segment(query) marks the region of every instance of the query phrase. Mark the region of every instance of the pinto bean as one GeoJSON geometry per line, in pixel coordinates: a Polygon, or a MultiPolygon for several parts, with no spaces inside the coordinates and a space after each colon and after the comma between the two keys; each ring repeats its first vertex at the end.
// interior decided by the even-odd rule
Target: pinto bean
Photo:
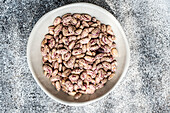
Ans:
{"type": "Polygon", "coordinates": [[[68,61],[70,59],[71,55],[70,51],[69,53],[68,51],[65,55],[64,53],[64,59],[62,60],[68,61]]]}
{"type": "Polygon", "coordinates": [[[99,37],[100,31],[100,29],[98,28],[94,28],[96,29],[93,29],[91,33],[92,33],[91,37],[94,38],[95,38],[99,37]]]}
{"type": "Polygon", "coordinates": [[[112,50],[111,49],[108,45],[105,45],[101,47],[104,51],[104,52],[108,53],[112,50]]]}
{"type": "Polygon", "coordinates": [[[74,97],[74,99],[78,99],[83,95],[80,93],[76,93],[74,97]]]}
{"type": "Polygon", "coordinates": [[[56,26],[61,23],[61,18],[60,17],[56,17],[53,23],[54,26],[56,26]]]}
{"type": "Polygon", "coordinates": [[[78,28],[80,27],[80,21],[77,21],[77,23],[75,27],[78,28]]]}
{"type": "Polygon", "coordinates": [[[70,92],[67,93],[72,96],[73,96],[77,93],[74,91],[70,92]]]}
{"type": "Polygon", "coordinates": [[[111,64],[111,69],[114,73],[116,70],[117,66],[117,62],[115,61],[114,60],[111,64]]]}
{"type": "Polygon", "coordinates": [[[100,89],[101,88],[105,85],[101,83],[100,83],[96,85],[96,89],[100,89]]]}
{"type": "Polygon", "coordinates": [[[95,59],[99,59],[103,58],[104,54],[102,53],[101,53],[97,55],[96,54],[95,59]]]}
{"type": "Polygon", "coordinates": [[[69,15],[67,16],[62,17],[62,24],[65,26],[67,26],[71,24],[70,21],[71,23],[72,18],[73,17],[69,15]]]}
{"type": "Polygon", "coordinates": [[[71,21],[71,23],[72,25],[76,25],[77,23],[77,19],[73,17],[71,21]]]}
{"type": "Polygon", "coordinates": [[[58,72],[58,69],[56,69],[52,72],[52,76],[56,76],[58,72]]]}
{"type": "Polygon", "coordinates": [[[94,51],[100,48],[99,47],[98,45],[94,45],[90,47],[91,52],[92,51],[94,51]]]}
{"type": "Polygon", "coordinates": [[[104,61],[108,62],[111,62],[115,59],[113,57],[105,56],[107,57],[103,57],[100,59],[102,63],[104,61]]]}
{"type": "Polygon", "coordinates": [[[82,33],[82,29],[78,29],[75,31],[75,35],[80,35],[82,33]]]}
{"type": "Polygon", "coordinates": [[[81,79],[84,80],[85,80],[87,76],[87,72],[83,72],[80,76],[81,79]]]}
{"type": "Polygon", "coordinates": [[[75,56],[76,55],[82,54],[83,53],[82,49],[73,49],[72,54],[73,55],[75,56]]]}
{"type": "Polygon", "coordinates": [[[52,76],[50,79],[51,82],[60,81],[61,79],[62,78],[58,75],[56,76],[52,76]]]}
{"type": "Polygon", "coordinates": [[[108,62],[104,62],[102,63],[103,67],[104,67],[109,70],[111,69],[111,64],[108,62]]]}
{"type": "Polygon", "coordinates": [[[114,35],[113,30],[112,31],[110,24],[109,26],[108,24],[106,29],[108,30],[106,30],[108,34],[113,35],[114,35]]]}
{"type": "Polygon", "coordinates": [[[82,69],[76,68],[74,69],[73,69],[71,73],[75,74],[79,74],[84,70],[82,69]]]}
{"type": "Polygon", "coordinates": [[[62,74],[61,76],[63,77],[67,77],[71,72],[71,70],[70,69],[66,69],[62,74]]]}
{"type": "Polygon", "coordinates": [[[57,90],[60,91],[61,87],[60,82],[58,80],[55,84],[57,90]]]}
{"type": "Polygon", "coordinates": [[[80,18],[80,20],[85,21],[91,21],[91,16],[87,14],[82,14],[80,18]]]}
{"type": "Polygon", "coordinates": [[[77,19],[80,19],[81,18],[81,14],[79,14],[75,13],[74,15],[73,13],[73,17],[77,19]]]}
{"type": "Polygon", "coordinates": [[[93,62],[95,61],[95,58],[90,56],[85,56],[84,58],[86,61],[93,62]]]}
{"type": "Polygon", "coordinates": [[[52,39],[48,40],[48,45],[51,50],[55,45],[55,41],[52,37],[52,39]]]}
{"type": "Polygon", "coordinates": [[[75,58],[82,58],[86,55],[84,54],[80,54],[75,56],[77,57],[75,58]]]}
{"type": "Polygon", "coordinates": [[[106,25],[104,24],[101,25],[101,30],[103,33],[106,32],[106,25]]]}
{"type": "Polygon", "coordinates": [[[55,27],[54,32],[54,33],[58,35],[62,29],[63,28],[62,24],[59,24],[55,27]]]}
{"type": "Polygon", "coordinates": [[[113,48],[111,51],[111,55],[114,57],[118,57],[118,52],[116,48],[113,48]]]}
{"type": "Polygon", "coordinates": [[[82,25],[85,27],[89,27],[88,23],[86,21],[82,21],[82,25]]]}
{"type": "Polygon", "coordinates": [[[70,34],[74,34],[75,28],[74,26],[69,25],[68,28],[68,30],[70,34]]]}
{"type": "Polygon", "coordinates": [[[61,54],[65,54],[69,51],[66,49],[58,49],[57,48],[56,53],[61,54]]]}
{"type": "Polygon", "coordinates": [[[70,81],[73,83],[77,83],[77,81],[79,78],[79,76],[75,74],[73,74],[69,76],[70,81]]]}
{"type": "Polygon", "coordinates": [[[86,37],[88,38],[84,38],[80,40],[80,43],[83,44],[87,44],[90,40],[92,38],[86,37]]]}
{"type": "Polygon", "coordinates": [[[46,65],[43,65],[43,70],[50,74],[52,74],[52,70],[51,66],[47,65],[49,64],[44,64],[46,65]]]}
{"type": "Polygon", "coordinates": [[[49,26],[48,29],[49,34],[54,35],[54,32],[55,26],[51,25],[53,26],[49,26]]]}
{"type": "Polygon", "coordinates": [[[75,43],[74,39],[72,42],[71,41],[68,47],[70,50],[74,47],[75,43]]]}
{"type": "Polygon", "coordinates": [[[113,73],[109,75],[108,80],[111,80],[115,75],[115,73],[113,73]]]}
{"type": "Polygon", "coordinates": [[[73,68],[76,58],[73,56],[71,56],[71,57],[67,63],[68,67],[73,68]]]}
{"type": "Polygon", "coordinates": [[[89,30],[88,29],[84,29],[81,33],[81,38],[87,37],[89,32],[89,30]]]}

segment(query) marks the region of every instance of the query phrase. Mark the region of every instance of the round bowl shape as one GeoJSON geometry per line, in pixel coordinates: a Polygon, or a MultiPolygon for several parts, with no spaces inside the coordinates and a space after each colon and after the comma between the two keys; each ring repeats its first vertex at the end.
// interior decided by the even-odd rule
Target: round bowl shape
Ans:
{"type": "Polygon", "coordinates": [[[34,78],[43,91],[49,96],[55,100],[61,103],[68,105],[78,106],[88,104],[98,100],[107,95],[122,78],[126,73],[129,65],[130,54],[127,40],[121,26],[120,25],[113,15],[106,10],[98,6],[88,3],[74,3],[72,4],[60,7],[49,12],[39,19],[39,20],[34,27],[31,33],[28,41],[27,50],[27,58],[28,64],[34,78]],[[108,82],[106,84],[103,88],[96,90],[95,94],[89,95],[83,95],[80,99],[76,100],[71,96],[61,91],[58,92],[47,77],[43,75],[42,64],[42,58],[40,49],[41,45],[41,41],[43,40],[45,34],[48,33],[48,26],[52,25],[54,20],[57,16],[61,16],[66,13],[85,13],[90,14],[90,15],[95,17],[103,23],[111,25],[116,37],[116,42],[119,55],[118,59],[117,57],[118,67],[116,73],[116,74],[113,79],[112,79],[108,82]]]}

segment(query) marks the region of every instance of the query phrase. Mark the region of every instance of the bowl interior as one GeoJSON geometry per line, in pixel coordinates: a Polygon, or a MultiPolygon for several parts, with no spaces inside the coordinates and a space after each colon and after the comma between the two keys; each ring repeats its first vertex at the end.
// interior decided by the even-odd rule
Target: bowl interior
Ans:
{"type": "Polygon", "coordinates": [[[118,81],[122,75],[124,75],[127,69],[129,60],[129,50],[125,36],[123,31],[120,25],[116,19],[108,12],[102,8],[98,7],[98,6],[86,3],[76,3],[78,4],[73,4],[61,7],[54,10],[44,15],[37,23],[34,27],[29,38],[27,51],[28,61],[29,66],[34,77],[37,82],[41,87],[49,96],[56,100],[66,104],[74,104],[91,102],[98,99],[111,90],[115,85],[118,81]],[[95,17],[103,23],[111,25],[114,32],[116,36],[116,40],[117,48],[119,53],[119,57],[117,58],[118,66],[116,73],[116,76],[111,80],[101,89],[97,90],[94,94],[90,95],[83,95],[80,99],[76,100],[74,100],[72,96],[69,96],[61,91],[59,93],[55,88],[55,87],[51,85],[51,83],[48,78],[47,78],[43,75],[42,64],[42,58],[40,49],[41,41],[43,40],[44,36],[48,31],[48,25],[52,25],[53,21],[57,16],[61,16],[66,13],[85,13],[90,14],[90,15],[95,17]]]}

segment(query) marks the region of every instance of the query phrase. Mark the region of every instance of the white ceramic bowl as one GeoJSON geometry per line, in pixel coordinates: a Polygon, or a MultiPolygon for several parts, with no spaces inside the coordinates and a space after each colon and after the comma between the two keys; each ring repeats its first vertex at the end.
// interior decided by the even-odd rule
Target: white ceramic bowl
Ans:
{"type": "Polygon", "coordinates": [[[88,104],[96,101],[102,98],[108,94],[123,77],[126,74],[129,64],[130,55],[128,43],[123,30],[119,23],[113,15],[106,10],[98,6],[88,3],[74,3],[72,4],[60,7],[49,12],[39,19],[39,20],[34,27],[31,33],[28,41],[27,50],[27,58],[28,64],[34,78],[43,91],[49,96],[53,99],[61,103],[68,105],[78,106],[88,104]],[[61,91],[59,92],[56,90],[54,86],[52,86],[48,78],[47,78],[43,75],[42,64],[42,58],[40,49],[41,43],[42,39],[43,40],[44,36],[48,31],[48,25],[52,25],[53,21],[57,16],[61,16],[66,13],[85,13],[90,14],[90,15],[95,17],[103,23],[111,25],[114,32],[116,36],[116,40],[117,48],[119,53],[119,57],[117,58],[118,66],[116,73],[116,75],[113,79],[106,83],[106,85],[102,88],[96,91],[94,94],[90,95],[83,95],[80,99],[76,100],[74,100],[72,96],[69,96],[61,91]]]}

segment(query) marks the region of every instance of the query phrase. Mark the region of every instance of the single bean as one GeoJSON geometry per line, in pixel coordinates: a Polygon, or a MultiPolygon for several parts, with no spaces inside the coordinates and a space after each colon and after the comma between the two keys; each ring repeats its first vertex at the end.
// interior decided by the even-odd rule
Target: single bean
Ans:
{"type": "Polygon", "coordinates": [[[74,34],[75,27],[70,25],[68,26],[68,30],[70,34],[74,34]]]}
{"type": "Polygon", "coordinates": [[[106,25],[104,24],[101,25],[101,30],[103,33],[106,32],[106,25]]]}
{"type": "Polygon", "coordinates": [[[85,44],[83,45],[82,46],[82,52],[85,53],[86,53],[87,47],[85,44]]]}
{"type": "Polygon", "coordinates": [[[79,14],[75,13],[74,15],[73,13],[73,17],[79,19],[81,18],[81,14],[79,14]]]}
{"type": "Polygon", "coordinates": [[[72,54],[73,55],[75,56],[76,55],[82,54],[83,53],[82,49],[73,49],[72,54]]]}
{"type": "Polygon", "coordinates": [[[86,61],[93,62],[95,61],[95,58],[90,56],[85,56],[84,58],[86,61]]]}
{"type": "Polygon", "coordinates": [[[45,39],[52,39],[53,37],[54,36],[50,34],[46,34],[45,37],[45,39]]]}
{"type": "Polygon", "coordinates": [[[87,72],[83,72],[80,76],[81,79],[84,80],[85,80],[87,76],[87,72]]]}
{"type": "MultiPolygon", "coordinates": [[[[81,32],[81,38],[87,37],[89,33],[87,28],[85,29],[81,32]]],[[[82,29],[83,29],[83,28],[82,27],[82,29]]]]}
{"type": "Polygon", "coordinates": [[[61,76],[63,77],[67,77],[71,72],[71,70],[70,69],[66,69],[62,74],[61,76]]]}
{"type": "Polygon", "coordinates": [[[59,69],[58,69],[61,73],[62,69],[62,64],[59,64],[59,69]]]}
{"type": "Polygon", "coordinates": [[[51,25],[53,26],[49,26],[48,29],[49,34],[54,35],[54,32],[55,26],[51,25]]]}
{"type": "Polygon", "coordinates": [[[45,37],[41,43],[41,47],[45,47],[43,46],[47,45],[47,39],[45,37]]]}
{"type": "Polygon", "coordinates": [[[108,36],[108,39],[112,42],[116,40],[115,35],[110,35],[112,36],[108,36]]]}
{"type": "Polygon", "coordinates": [[[74,91],[70,92],[67,93],[72,96],[73,96],[77,93],[74,91]]]}
{"type": "Polygon", "coordinates": [[[80,26],[80,21],[78,19],[76,26],[74,27],[79,28],[80,26]]]}
{"type": "MultiPolygon", "coordinates": [[[[73,68],[76,58],[73,56],[71,56],[71,57],[67,63],[68,67],[73,68]]],[[[67,67],[67,66],[66,65],[66,67],[67,67]]]]}
{"type": "Polygon", "coordinates": [[[118,57],[118,52],[116,48],[112,48],[111,53],[112,56],[114,57],[118,57]]]}
{"type": "Polygon", "coordinates": [[[78,99],[83,95],[80,93],[76,93],[74,97],[74,99],[78,99]]]}
{"type": "Polygon", "coordinates": [[[96,89],[99,89],[103,87],[104,85],[100,83],[96,85],[96,89]]]}
{"type": "Polygon", "coordinates": [[[111,80],[115,75],[115,73],[113,73],[109,75],[108,80],[111,80]]]}
{"type": "Polygon", "coordinates": [[[68,51],[65,55],[64,53],[64,59],[62,60],[68,61],[70,59],[71,55],[70,51],[69,53],[68,51]]]}
{"type": "Polygon", "coordinates": [[[60,81],[61,79],[59,75],[55,76],[52,76],[50,79],[51,82],[60,81]]]}
{"type": "Polygon", "coordinates": [[[65,16],[67,17],[62,17],[62,24],[65,26],[67,26],[71,24],[70,22],[72,19],[72,17],[70,16],[65,16]]]}
{"type": "Polygon", "coordinates": [[[73,69],[71,73],[74,74],[79,74],[84,70],[82,69],[76,68],[74,69],[73,69]]]}
{"type": "Polygon", "coordinates": [[[107,45],[105,45],[101,47],[104,51],[104,52],[109,53],[111,50],[109,46],[107,45]]]}
{"type": "Polygon", "coordinates": [[[69,76],[70,81],[73,83],[77,83],[77,81],[79,78],[79,76],[75,74],[73,74],[69,76]]]}
{"type": "Polygon", "coordinates": [[[74,47],[76,42],[74,40],[71,42],[70,43],[68,47],[70,50],[74,47]]]}
{"type": "Polygon", "coordinates": [[[99,37],[100,31],[100,29],[98,28],[94,28],[96,29],[93,29],[91,33],[92,33],[91,37],[94,38],[95,38],[99,37]]]}
{"type": "Polygon", "coordinates": [[[58,72],[58,69],[55,69],[52,74],[52,76],[56,76],[58,72]]]}
{"type": "Polygon", "coordinates": [[[114,34],[112,30],[110,25],[107,25],[107,29],[106,27],[107,31],[107,33],[111,35],[115,35],[114,34]]]}
{"type": "Polygon", "coordinates": [[[82,58],[86,55],[84,54],[80,54],[75,56],[77,57],[75,58],[82,58]]]}
{"type": "Polygon", "coordinates": [[[91,16],[87,14],[82,14],[80,18],[80,20],[85,21],[91,21],[91,16]]]}
{"type": "Polygon", "coordinates": [[[111,62],[115,59],[113,57],[105,56],[107,57],[102,57],[101,60],[101,62],[106,61],[107,62],[111,62]]]}
{"type": "Polygon", "coordinates": [[[111,68],[112,72],[115,72],[117,67],[117,61],[113,61],[111,64],[111,68]]]}
{"type": "Polygon", "coordinates": [[[61,23],[61,18],[60,17],[56,17],[53,23],[54,26],[56,26],[61,23]]]}
{"type": "Polygon", "coordinates": [[[82,33],[82,29],[78,29],[75,31],[75,35],[80,35],[82,33]]]}
{"type": "Polygon", "coordinates": [[[99,50],[99,46],[98,45],[94,45],[92,46],[91,46],[90,50],[93,51],[97,50],[98,48],[99,50]]]}
{"type": "Polygon", "coordinates": [[[98,20],[94,17],[92,17],[92,22],[96,22],[98,20]]]}
{"type": "Polygon", "coordinates": [[[56,88],[59,92],[61,88],[60,82],[58,80],[56,83],[56,88]]]}
{"type": "Polygon", "coordinates": [[[109,71],[111,68],[111,64],[110,63],[105,61],[105,62],[102,63],[103,67],[107,68],[109,71]]]}
{"type": "Polygon", "coordinates": [[[54,33],[58,35],[62,29],[64,27],[62,26],[64,25],[60,24],[56,26],[54,30],[54,33]]]}
{"type": "Polygon", "coordinates": [[[55,41],[53,37],[52,39],[48,40],[48,45],[51,50],[55,45],[55,41]]]}
{"type": "Polygon", "coordinates": [[[82,25],[85,27],[89,27],[88,23],[86,21],[82,21],[82,25]]]}
{"type": "Polygon", "coordinates": [[[72,25],[76,25],[77,23],[77,19],[73,17],[71,21],[71,23],[72,25]]]}
{"type": "Polygon", "coordinates": [[[43,65],[43,70],[50,74],[52,74],[52,70],[51,66],[47,65],[49,64],[44,64],[46,65],[43,65]]]}
{"type": "Polygon", "coordinates": [[[78,88],[78,85],[76,84],[74,84],[73,88],[76,92],[78,88]]]}
{"type": "Polygon", "coordinates": [[[97,55],[96,54],[95,59],[99,59],[103,58],[104,54],[102,53],[101,53],[97,55]]]}

